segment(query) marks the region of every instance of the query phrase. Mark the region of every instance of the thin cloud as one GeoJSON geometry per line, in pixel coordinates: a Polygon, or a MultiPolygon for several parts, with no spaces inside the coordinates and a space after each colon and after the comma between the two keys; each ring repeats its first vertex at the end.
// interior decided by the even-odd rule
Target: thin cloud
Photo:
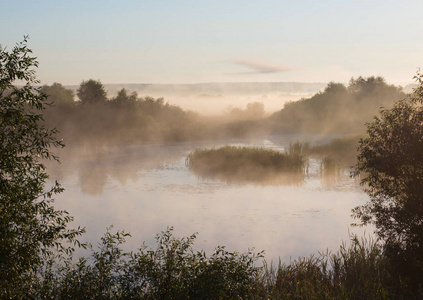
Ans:
{"type": "Polygon", "coordinates": [[[284,66],[276,65],[261,61],[246,59],[235,59],[231,61],[234,64],[240,65],[246,67],[250,69],[248,72],[234,73],[231,74],[257,74],[276,73],[287,72],[293,70],[294,68],[286,66],[284,66]]]}

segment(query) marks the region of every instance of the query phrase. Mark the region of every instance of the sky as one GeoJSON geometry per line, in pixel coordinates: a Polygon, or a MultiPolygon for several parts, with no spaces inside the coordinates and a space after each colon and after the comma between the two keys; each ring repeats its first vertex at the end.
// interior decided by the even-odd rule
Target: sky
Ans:
{"type": "Polygon", "coordinates": [[[135,0],[107,1],[82,0],[66,1],[0,0],[0,46],[10,49],[26,35],[30,38],[28,44],[39,61],[37,75],[43,85],[58,82],[67,85],[80,84],[82,80],[95,79],[107,84],[116,83],[174,83],[235,82],[348,82],[352,76],[382,76],[390,83],[401,85],[413,83],[412,79],[419,67],[423,67],[423,1],[357,0],[304,1],[300,0],[259,1],[245,0],[241,1],[221,0],[207,1],[173,0],[135,0]]]}

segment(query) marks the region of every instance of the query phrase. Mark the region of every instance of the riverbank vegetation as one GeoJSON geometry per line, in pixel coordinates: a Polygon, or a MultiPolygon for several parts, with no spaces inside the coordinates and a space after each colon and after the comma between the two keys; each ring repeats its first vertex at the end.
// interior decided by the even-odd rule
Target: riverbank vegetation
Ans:
{"type": "Polygon", "coordinates": [[[306,159],[298,148],[293,145],[287,152],[281,152],[276,150],[261,148],[243,147],[227,146],[219,148],[205,149],[198,149],[190,153],[186,160],[187,167],[198,176],[209,179],[219,179],[228,182],[269,183],[294,183],[301,182],[303,178],[306,165],[306,159]]]}
{"type": "MultiPolygon", "coordinates": [[[[350,246],[342,245],[337,253],[325,253],[273,266],[257,264],[262,257],[262,253],[247,252],[243,254],[228,251],[223,247],[218,247],[212,255],[194,251],[192,247],[196,235],[180,239],[173,237],[171,228],[157,237],[157,249],[148,249],[143,244],[139,250],[127,253],[120,248],[128,234],[106,232],[96,250],[78,240],[84,229],[68,229],[72,218],[66,212],[54,209],[54,195],[64,191],[57,182],[51,188],[45,187],[48,177],[42,159],[57,159],[50,150],[64,145],[56,138],[57,130],[48,128],[43,121],[47,96],[37,84],[33,69],[39,65],[27,47],[26,39],[9,52],[0,47],[0,271],[0,299],[252,299],[421,299],[423,279],[423,138],[423,75],[417,74],[418,87],[411,98],[399,101],[390,109],[381,109],[381,115],[368,125],[366,137],[360,140],[356,173],[362,172],[370,201],[364,205],[353,210],[354,217],[362,224],[375,225],[378,241],[367,241],[353,237],[350,246]],[[80,246],[91,251],[91,256],[73,259],[73,255],[80,246]],[[15,86],[16,82],[25,82],[24,86],[15,86]]],[[[144,99],[139,105],[154,108],[159,107],[169,114],[180,111],[155,100],[144,99]]],[[[277,165],[286,158],[271,161],[276,153],[268,152],[261,164],[265,165],[270,161],[277,165]]],[[[96,116],[102,125],[104,115],[95,114],[96,104],[92,104],[87,119],[96,116]]],[[[244,149],[242,153],[250,159],[256,155],[255,149],[244,149]]],[[[229,158],[240,150],[228,148],[223,150],[229,158]]],[[[93,134],[104,129],[94,126],[86,130],[93,134]]],[[[301,163],[294,158],[293,169],[301,167],[301,163]]],[[[291,151],[298,159],[298,144],[291,151]]],[[[148,115],[143,118],[155,124],[148,115]]]]}
{"type": "Polygon", "coordinates": [[[72,90],[67,89],[57,82],[50,86],[44,85],[41,90],[54,105],[45,110],[45,118],[49,126],[55,126],[61,129],[60,137],[71,142],[112,143],[116,142],[135,143],[154,143],[233,138],[246,138],[262,136],[270,134],[302,133],[317,134],[362,134],[366,131],[364,124],[371,121],[373,116],[377,114],[380,107],[392,107],[395,101],[406,96],[400,87],[387,84],[382,77],[351,78],[348,86],[340,83],[329,83],[324,90],[307,99],[285,103],[283,109],[269,116],[265,114],[263,103],[255,101],[247,104],[245,108],[230,107],[224,115],[212,117],[184,110],[176,105],[166,102],[164,98],[155,98],[147,96],[140,97],[137,93],[124,89],[119,90],[115,96],[109,97],[100,81],[90,79],[81,83],[75,94],[72,90]]]}

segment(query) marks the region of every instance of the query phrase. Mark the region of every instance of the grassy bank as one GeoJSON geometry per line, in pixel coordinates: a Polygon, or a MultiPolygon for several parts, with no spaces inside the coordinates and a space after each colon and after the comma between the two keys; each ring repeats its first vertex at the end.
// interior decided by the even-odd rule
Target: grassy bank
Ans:
{"type": "Polygon", "coordinates": [[[229,182],[254,182],[258,183],[268,181],[288,179],[293,180],[300,178],[304,175],[304,170],[306,161],[303,155],[292,146],[288,152],[281,152],[271,149],[244,147],[225,146],[220,148],[206,149],[199,149],[194,151],[189,154],[186,160],[187,167],[197,175],[203,178],[218,179],[229,182]]]}

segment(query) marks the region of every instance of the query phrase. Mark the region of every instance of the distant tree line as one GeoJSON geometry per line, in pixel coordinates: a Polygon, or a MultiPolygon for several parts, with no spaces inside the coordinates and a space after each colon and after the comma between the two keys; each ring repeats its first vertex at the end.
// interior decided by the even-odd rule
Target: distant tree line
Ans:
{"type": "Polygon", "coordinates": [[[263,118],[265,114],[264,105],[262,102],[251,102],[247,104],[245,109],[229,106],[226,111],[228,117],[235,119],[242,119],[246,120],[247,119],[259,119],[263,118]]]}
{"type": "Polygon", "coordinates": [[[46,111],[46,119],[50,125],[61,128],[61,136],[75,140],[137,142],[167,142],[227,138],[241,138],[269,134],[300,133],[331,133],[350,134],[364,133],[365,129],[364,123],[371,121],[373,116],[377,114],[380,107],[392,107],[395,100],[407,97],[400,87],[387,84],[383,77],[351,78],[348,86],[332,82],[322,91],[307,99],[286,103],[284,108],[269,117],[265,117],[263,103],[257,102],[249,103],[245,109],[229,107],[226,116],[219,119],[211,119],[167,103],[163,98],[141,97],[135,92],[130,92],[125,89],[119,90],[115,96],[109,98],[105,89],[100,81],[90,79],[81,83],[75,95],[73,91],[64,87],[59,83],[43,86],[42,91],[48,95],[49,99],[54,105],[46,111]],[[80,101],[74,101],[76,94],[80,101]]]}
{"type": "Polygon", "coordinates": [[[75,141],[133,142],[137,143],[152,142],[168,142],[213,139],[232,137],[242,138],[266,133],[264,118],[264,105],[258,102],[249,103],[244,110],[233,108],[226,118],[214,120],[183,109],[178,106],[169,104],[162,98],[154,98],[149,96],[141,97],[135,92],[131,92],[123,88],[113,97],[109,98],[105,89],[101,82],[97,80],[90,79],[81,83],[75,94],[72,90],[66,88],[58,82],[51,85],[44,85],[41,90],[48,96],[48,101],[53,104],[45,113],[47,123],[61,129],[60,136],[75,141]]]}
{"type": "Polygon", "coordinates": [[[76,93],[80,101],[74,101],[75,96],[72,90],[64,88],[59,82],[49,86],[45,84],[42,88],[42,92],[48,95],[48,99],[53,105],[46,113],[46,119],[49,124],[61,128],[61,136],[75,140],[111,141],[115,140],[128,142],[169,141],[186,140],[185,134],[196,135],[189,128],[195,123],[197,118],[194,113],[183,110],[179,107],[165,103],[164,98],[139,97],[136,92],[130,93],[124,89],[120,90],[115,97],[108,98],[107,93],[100,81],[90,79],[82,82],[76,93]]]}
{"type": "Polygon", "coordinates": [[[364,133],[365,128],[364,124],[371,121],[373,116],[377,114],[380,107],[392,107],[395,101],[407,97],[400,87],[387,84],[383,77],[351,78],[348,87],[341,83],[330,82],[324,90],[307,99],[285,103],[284,108],[269,117],[265,117],[263,103],[257,102],[249,103],[245,109],[229,107],[226,116],[220,119],[211,119],[167,103],[163,98],[139,97],[137,93],[122,89],[113,97],[108,98],[106,90],[100,81],[91,79],[81,83],[76,93],[80,101],[75,101],[75,95],[73,91],[64,87],[59,83],[43,86],[41,90],[49,96],[49,101],[55,104],[45,113],[48,123],[60,128],[62,136],[74,139],[135,142],[165,142],[227,138],[242,138],[266,134],[303,133],[332,133],[351,134],[364,133]]]}
{"type": "Polygon", "coordinates": [[[405,97],[405,94],[400,87],[392,85],[388,85],[382,77],[372,77],[365,78],[361,77],[350,79],[348,87],[343,84],[330,82],[324,90],[307,99],[286,103],[283,109],[271,116],[270,121],[272,133],[363,133],[365,130],[365,123],[371,121],[374,115],[376,115],[381,107],[391,108],[395,101],[405,97]]]}

